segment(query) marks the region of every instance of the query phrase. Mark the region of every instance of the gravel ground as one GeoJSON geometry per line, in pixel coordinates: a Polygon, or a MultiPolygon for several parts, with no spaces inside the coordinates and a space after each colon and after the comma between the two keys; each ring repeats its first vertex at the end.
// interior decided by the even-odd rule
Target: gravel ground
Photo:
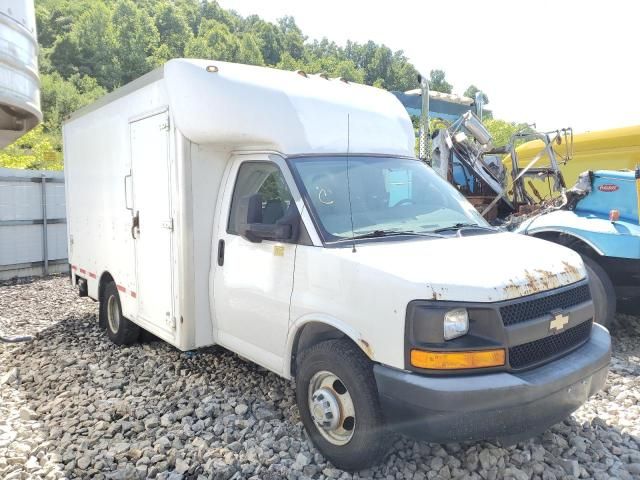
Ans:
{"type": "Polygon", "coordinates": [[[353,475],[334,468],[307,441],[296,409],[292,384],[224,350],[213,348],[184,354],[158,340],[130,347],[114,347],[96,325],[97,305],[89,299],[79,299],[64,277],[56,277],[27,284],[0,286],[0,332],[39,334],[30,344],[0,345],[0,479],[48,478],[166,478],[263,479],[292,478],[481,479],[640,478],[640,317],[619,316],[624,326],[615,330],[614,357],[606,388],[569,419],[532,440],[507,448],[491,443],[431,444],[400,438],[382,465],[353,475]]]}

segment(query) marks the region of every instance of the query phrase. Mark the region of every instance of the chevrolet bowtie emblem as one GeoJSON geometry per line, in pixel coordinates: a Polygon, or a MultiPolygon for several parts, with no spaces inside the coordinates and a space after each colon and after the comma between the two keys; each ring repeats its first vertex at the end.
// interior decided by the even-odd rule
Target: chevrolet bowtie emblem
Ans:
{"type": "Polygon", "coordinates": [[[549,325],[550,330],[557,332],[561,331],[568,322],[569,320],[569,315],[564,315],[560,313],[556,313],[551,321],[549,325]]]}

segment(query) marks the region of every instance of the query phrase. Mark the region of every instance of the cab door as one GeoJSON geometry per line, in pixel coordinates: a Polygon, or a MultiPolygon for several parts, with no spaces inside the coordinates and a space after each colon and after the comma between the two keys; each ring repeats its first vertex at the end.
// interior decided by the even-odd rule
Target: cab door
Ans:
{"type": "Polygon", "coordinates": [[[227,181],[217,233],[218,243],[217,262],[213,284],[214,311],[219,343],[228,348],[275,372],[281,372],[288,328],[290,299],[293,287],[294,267],[296,244],[266,240],[257,243],[251,242],[239,235],[233,218],[240,199],[249,195],[260,194],[262,199],[262,223],[274,224],[287,214],[289,208],[296,208],[290,188],[283,174],[286,165],[278,159],[274,160],[265,155],[248,157],[237,157],[233,164],[227,181]]]}

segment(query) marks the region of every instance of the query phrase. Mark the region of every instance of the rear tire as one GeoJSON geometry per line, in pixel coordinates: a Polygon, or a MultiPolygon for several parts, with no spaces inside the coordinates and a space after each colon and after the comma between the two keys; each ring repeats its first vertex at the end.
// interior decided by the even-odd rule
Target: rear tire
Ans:
{"type": "Polygon", "coordinates": [[[614,325],[616,308],[616,300],[615,289],[607,273],[596,261],[591,258],[586,256],[582,256],[588,274],[590,290],[594,304],[595,312],[594,321],[609,329],[614,325]]]}
{"type": "Polygon", "coordinates": [[[382,461],[388,451],[392,438],[386,428],[373,373],[373,364],[358,347],[348,340],[341,339],[321,342],[302,352],[299,359],[296,377],[296,392],[297,402],[303,423],[313,443],[323,455],[337,467],[349,471],[362,470],[382,461]]]}
{"type": "Polygon", "coordinates": [[[106,328],[107,334],[111,341],[117,345],[130,345],[137,342],[140,335],[140,327],[123,316],[119,294],[115,282],[111,281],[106,284],[102,298],[100,302],[100,323],[104,322],[106,328]]]}

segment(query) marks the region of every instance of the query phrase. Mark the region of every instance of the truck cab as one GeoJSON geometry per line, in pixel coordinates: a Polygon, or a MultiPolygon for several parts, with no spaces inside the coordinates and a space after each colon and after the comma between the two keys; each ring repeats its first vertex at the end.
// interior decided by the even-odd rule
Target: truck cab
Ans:
{"type": "Polygon", "coordinates": [[[286,378],[295,379],[299,413],[313,443],[338,467],[358,471],[382,460],[390,445],[390,429],[441,442],[499,438],[511,440],[529,437],[564,419],[604,385],[610,354],[609,332],[593,322],[594,307],[581,257],[569,249],[533,238],[494,230],[459,192],[413,155],[414,135],[409,117],[397,99],[385,91],[322,76],[213,61],[177,59],[73,115],[64,126],[69,245],[72,279],[82,293],[100,302],[100,321],[115,344],[134,344],[142,328],[183,350],[218,344],[286,378]]]}
{"type": "Polygon", "coordinates": [[[576,185],[570,192],[576,198],[568,207],[532,217],[518,226],[516,231],[556,242],[572,248],[581,254],[590,270],[603,318],[612,319],[618,301],[635,305],[640,297],[640,169],[630,170],[608,170],[586,171],[581,174],[576,185]]]}

